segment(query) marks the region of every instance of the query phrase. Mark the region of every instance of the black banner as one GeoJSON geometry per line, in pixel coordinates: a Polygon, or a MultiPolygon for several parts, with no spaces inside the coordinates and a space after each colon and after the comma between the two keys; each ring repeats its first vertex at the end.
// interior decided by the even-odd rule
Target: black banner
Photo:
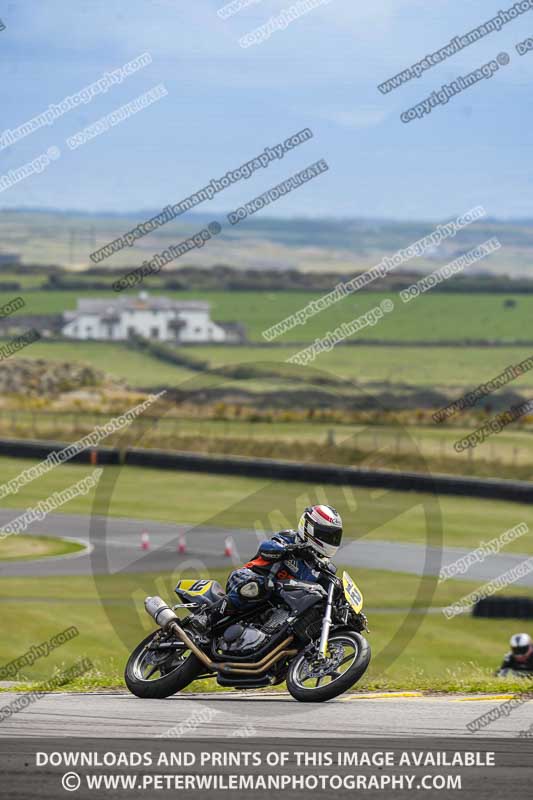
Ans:
{"type": "Polygon", "coordinates": [[[319,739],[265,739],[235,736],[221,741],[210,739],[71,739],[63,738],[45,739],[21,738],[0,740],[0,756],[3,796],[10,799],[40,798],[57,800],[64,797],[89,798],[166,798],[188,793],[200,800],[280,796],[288,798],[349,798],[360,795],[388,798],[456,798],[460,800],[497,800],[512,797],[530,797],[533,781],[533,741],[526,739],[435,739],[409,738],[333,739],[326,743],[319,739]]]}

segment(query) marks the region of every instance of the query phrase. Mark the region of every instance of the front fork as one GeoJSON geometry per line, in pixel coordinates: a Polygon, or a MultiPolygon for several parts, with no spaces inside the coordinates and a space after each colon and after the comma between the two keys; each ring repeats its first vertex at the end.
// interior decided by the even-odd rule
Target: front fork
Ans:
{"type": "Polygon", "coordinates": [[[331,580],[328,590],[326,605],[326,609],[322,624],[319,648],[320,655],[324,658],[326,658],[328,645],[329,634],[332,622],[332,615],[333,601],[335,589],[335,583],[331,580]]]}

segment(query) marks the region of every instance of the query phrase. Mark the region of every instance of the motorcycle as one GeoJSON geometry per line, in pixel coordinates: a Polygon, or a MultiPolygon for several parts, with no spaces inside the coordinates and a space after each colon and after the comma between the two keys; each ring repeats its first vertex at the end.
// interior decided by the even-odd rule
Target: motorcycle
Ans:
{"type": "Polygon", "coordinates": [[[510,668],[502,668],[495,673],[497,677],[507,677],[525,679],[533,679],[533,672],[526,670],[521,670],[510,668]]]}
{"type": "Polygon", "coordinates": [[[145,608],[159,628],[147,636],[130,655],[125,670],[125,682],[131,692],[140,698],[164,698],[180,691],[194,681],[214,676],[220,686],[247,689],[277,685],[285,681],[291,695],[300,702],[320,702],[330,700],[351,688],[365,673],[371,658],[370,646],[360,632],[368,630],[366,616],[362,613],[363,595],[346,571],[340,580],[336,575],[336,567],[328,560],[309,555],[321,576],[321,584],[292,579],[277,581],[275,572],[281,565],[271,567],[266,586],[271,590],[265,600],[222,619],[210,630],[209,623],[209,606],[226,596],[219,582],[212,580],[180,580],[174,590],[182,602],[170,607],[159,597],[146,597],[145,608]],[[175,612],[183,609],[190,614],[180,619],[175,612]]]}

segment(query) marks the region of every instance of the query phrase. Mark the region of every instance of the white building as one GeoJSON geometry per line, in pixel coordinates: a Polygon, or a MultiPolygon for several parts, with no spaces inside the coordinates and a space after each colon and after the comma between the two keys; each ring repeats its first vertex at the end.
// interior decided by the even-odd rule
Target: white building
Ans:
{"type": "Polygon", "coordinates": [[[128,339],[130,335],[136,334],[148,339],[184,343],[229,342],[244,341],[243,327],[233,323],[220,323],[210,319],[210,303],[202,301],[176,301],[166,297],[150,297],[147,292],[141,292],[138,297],[122,296],[115,299],[80,299],[77,303],[77,310],[63,313],[62,335],[70,338],[86,340],[94,339],[116,341],[128,339]]]}

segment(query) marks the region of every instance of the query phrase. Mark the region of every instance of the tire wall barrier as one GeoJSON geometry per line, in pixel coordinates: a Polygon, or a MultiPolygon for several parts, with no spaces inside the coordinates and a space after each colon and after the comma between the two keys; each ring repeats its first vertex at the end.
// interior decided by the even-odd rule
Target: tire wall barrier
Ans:
{"type": "MultiPolygon", "coordinates": [[[[0,440],[0,456],[6,456],[16,458],[29,458],[39,460],[45,460],[52,452],[59,452],[70,444],[50,441],[16,440],[0,440]]],[[[107,447],[99,447],[84,450],[70,458],[69,462],[91,464],[95,463],[106,465],[119,464],[121,455],[118,449],[107,447]],[[96,457],[92,454],[96,453],[96,457]]]]}
{"type": "Polygon", "coordinates": [[[499,595],[485,598],[482,599],[475,604],[472,614],[474,617],[493,618],[533,619],[533,599],[525,596],[503,596],[499,595]]]}
{"type": "MultiPolygon", "coordinates": [[[[180,471],[263,478],[267,480],[284,480],[312,483],[358,486],[456,496],[473,497],[528,503],[533,502],[533,483],[516,481],[415,473],[313,464],[304,464],[273,460],[231,456],[218,456],[193,453],[134,448],[119,449],[110,447],[99,447],[82,451],[69,460],[76,463],[132,466],[180,471]]],[[[0,456],[44,460],[50,453],[67,447],[68,443],[41,441],[0,439],[0,456]]]]}
{"type": "Polygon", "coordinates": [[[303,464],[265,459],[217,456],[183,452],[175,452],[130,448],[125,451],[124,463],[128,465],[183,471],[255,477],[271,480],[287,480],[311,483],[360,486],[437,494],[505,500],[517,502],[533,502],[533,483],[492,479],[464,478],[446,475],[435,475],[384,470],[377,471],[360,468],[329,465],[303,464]]]}

